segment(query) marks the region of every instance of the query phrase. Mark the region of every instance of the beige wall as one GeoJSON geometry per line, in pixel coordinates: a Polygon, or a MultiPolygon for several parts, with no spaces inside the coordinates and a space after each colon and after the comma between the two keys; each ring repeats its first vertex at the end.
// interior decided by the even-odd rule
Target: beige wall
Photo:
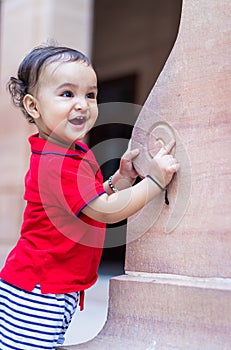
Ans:
{"type": "Polygon", "coordinates": [[[49,39],[53,39],[64,45],[75,47],[89,55],[91,54],[92,20],[92,0],[65,0],[64,2],[60,0],[3,0],[1,3],[1,43],[0,72],[1,76],[0,89],[0,144],[1,148],[0,169],[1,173],[0,182],[0,266],[1,266],[9,249],[10,249],[18,237],[22,218],[24,203],[23,198],[23,179],[28,166],[29,152],[27,140],[29,134],[37,129],[28,125],[19,111],[10,104],[10,98],[6,91],[5,87],[9,76],[16,75],[18,65],[27,52],[32,48],[49,39]]]}

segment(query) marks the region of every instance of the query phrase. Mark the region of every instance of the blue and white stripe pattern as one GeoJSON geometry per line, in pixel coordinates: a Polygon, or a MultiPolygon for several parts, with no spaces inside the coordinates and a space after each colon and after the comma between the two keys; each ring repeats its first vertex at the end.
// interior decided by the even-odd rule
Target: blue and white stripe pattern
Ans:
{"type": "Polygon", "coordinates": [[[40,350],[44,349],[51,350],[55,350],[57,345],[63,344],[64,340],[64,335],[69,325],[78,303],[79,296],[79,292],[63,294],[42,294],[38,284],[31,293],[8,284],[0,279],[0,350],[40,350]]]}

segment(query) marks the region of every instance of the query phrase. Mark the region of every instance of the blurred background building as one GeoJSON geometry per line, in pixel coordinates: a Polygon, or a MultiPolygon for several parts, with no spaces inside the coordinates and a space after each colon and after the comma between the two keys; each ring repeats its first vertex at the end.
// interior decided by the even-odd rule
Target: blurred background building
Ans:
{"type": "MultiPolygon", "coordinates": [[[[11,105],[9,96],[6,91],[6,84],[10,76],[15,76],[19,64],[23,58],[32,48],[48,41],[75,48],[82,51],[90,57],[98,76],[99,92],[98,101],[101,107],[103,121],[92,130],[87,141],[92,148],[105,141],[110,141],[104,151],[97,154],[105,179],[115,171],[118,166],[119,158],[125,150],[127,141],[130,137],[132,129],[139,107],[134,109],[134,114],[126,112],[126,104],[142,106],[161,70],[175,41],[180,18],[181,6],[181,0],[68,0],[0,0],[0,137],[1,155],[0,164],[1,168],[0,187],[0,265],[1,267],[7,254],[16,241],[19,235],[24,206],[23,196],[24,188],[24,176],[28,166],[29,154],[28,136],[37,130],[32,126],[28,124],[20,112],[11,105]],[[117,110],[118,101],[122,107],[117,110]],[[112,160],[107,160],[111,154],[112,160]],[[117,141],[123,139],[125,143],[117,141]]],[[[101,272],[105,271],[107,265],[114,262],[117,266],[116,271],[122,272],[125,250],[125,244],[109,248],[105,248],[102,261],[101,272]]],[[[116,233],[122,237],[124,242],[126,238],[126,222],[117,225],[116,233]]]]}
{"type": "MultiPolygon", "coordinates": [[[[0,132],[1,156],[0,203],[0,263],[2,263],[9,249],[15,242],[19,234],[24,204],[23,199],[23,179],[28,165],[29,151],[27,140],[28,135],[36,130],[26,122],[20,112],[12,106],[5,87],[9,77],[16,74],[18,66],[23,58],[32,48],[48,41],[75,48],[90,56],[98,76],[99,90],[98,101],[100,105],[110,102],[114,102],[107,107],[102,108],[104,113],[114,108],[116,102],[128,103],[142,106],[162,68],[175,40],[179,24],[181,7],[181,0],[116,0],[63,0],[0,0],[0,72],[1,76],[0,105],[0,132]]],[[[121,121],[121,115],[114,113],[113,117],[92,130],[88,142],[92,147],[106,140],[110,140],[109,146],[104,149],[105,154],[100,154],[100,164],[106,178],[116,170],[119,158],[126,148],[126,141],[122,146],[118,139],[129,139],[135,116],[125,115],[124,125],[121,121]],[[103,158],[108,159],[107,153],[114,155],[112,161],[103,162],[103,158]]],[[[116,261],[123,264],[124,247],[105,248],[103,260],[116,261]]],[[[118,234],[125,235],[126,227],[123,222],[118,228],[118,234]]],[[[122,113],[120,108],[117,113],[122,113]]]]}

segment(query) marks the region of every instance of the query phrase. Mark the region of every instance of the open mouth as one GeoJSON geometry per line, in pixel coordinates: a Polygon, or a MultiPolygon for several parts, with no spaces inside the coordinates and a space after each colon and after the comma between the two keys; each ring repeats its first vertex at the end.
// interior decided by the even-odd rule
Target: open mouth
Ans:
{"type": "Polygon", "coordinates": [[[71,123],[71,124],[79,126],[83,125],[86,121],[86,118],[84,117],[78,117],[74,118],[68,121],[71,123]]]}

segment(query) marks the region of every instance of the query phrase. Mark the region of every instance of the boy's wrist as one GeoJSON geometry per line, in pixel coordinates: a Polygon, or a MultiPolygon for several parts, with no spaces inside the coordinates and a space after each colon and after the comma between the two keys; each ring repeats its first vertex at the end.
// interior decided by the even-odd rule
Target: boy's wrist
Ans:
{"type": "Polygon", "coordinates": [[[168,195],[167,188],[162,186],[162,184],[154,177],[150,175],[146,175],[146,178],[150,179],[155,185],[157,185],[160,190],[165,193],[165,204],[168,205],[169,205],[168,195]]]}
{"type": "Polygon", "coordinates": [[[136,179],[129,176],[125,176],[120,173],[120,170],[118,170],[113,174],[115,175],[110,176],[108,180],[109,187],[114,191],[112,192],[116,192],[118,191],[132,186],[136,179]]]}
{"type": "Polygon", "coordinates": [[[136,181],[137,177],[138,176],[133,177],[131,176],[123,175],[120,170],[119,168],[114,175],[115,176],[117,181],[123,181],[131,186],[132,186],[135,181],[136,181]]]}
{"type": "Polygon", "coordinates": [[[108,184],[111,190],[116,193],[117,192],[119,191],[114,185],[112,182],[113,176],[112,174],[108,179],[108,184]]]}

